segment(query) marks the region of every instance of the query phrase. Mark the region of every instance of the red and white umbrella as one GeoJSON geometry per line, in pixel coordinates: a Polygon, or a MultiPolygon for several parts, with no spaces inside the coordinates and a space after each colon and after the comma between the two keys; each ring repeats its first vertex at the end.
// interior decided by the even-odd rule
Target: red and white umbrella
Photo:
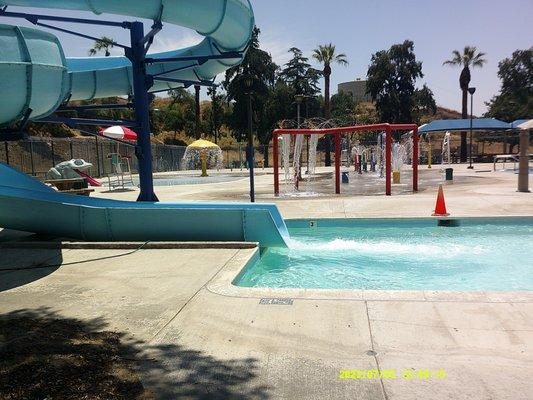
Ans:
{"type": "Polygon", "coordinates": [[[137,134],[129,128],[122,126],[113,126],[108,128],[99,130],[99,134],[102,136],[114,139],[137,141],[137,134]]]}

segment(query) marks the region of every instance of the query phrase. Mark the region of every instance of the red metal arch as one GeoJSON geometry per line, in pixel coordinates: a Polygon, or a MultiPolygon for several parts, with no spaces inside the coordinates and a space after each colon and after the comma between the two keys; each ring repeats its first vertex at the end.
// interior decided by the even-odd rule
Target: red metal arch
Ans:
{"type": "Polygon", "coordinates": [[[386,195],[391,196],[391,181],[392,169],[391,165],[392,159],[391,153],[392,143],[392,131],[413,131],[413,150],[412,159],[413,179],[412,186],[414,192],[418,191],[418,126],[415,124],[395,124],[381,123],[383,124],[360,125],[345,127],[318,129],[276,129],[273,133],[273,143],[274,151],[273,155],[274,169],[274,192],[275,196],[279,196],[279,135],[286,134],[296,135],[300,134],[307,135],[313,134],[326,135],[334,135],[335,139],[335,190],[336,194],[340,194],[340,180],[341,134],[362,131],[386,131],[386,144],[385,149],[386,155],[385,159],[386,163],[386,195]]]}

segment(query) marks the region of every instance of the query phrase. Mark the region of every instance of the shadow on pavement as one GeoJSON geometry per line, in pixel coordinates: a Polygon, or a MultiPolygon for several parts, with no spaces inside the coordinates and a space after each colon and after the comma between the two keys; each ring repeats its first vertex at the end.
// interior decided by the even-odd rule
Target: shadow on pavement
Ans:
{"type": "Polygon", "coordinates": [[[57,242],[57,247],[55,244],[53,248],[39,249],[25,249],[4,247],[0,246],[0,292],[21,286],[27,284],[45,277],[57,270],[63,261],[61,242],[57,242]]]}
{"type": "Polygon", "coordinates": [[[199,351],[190,350],[178,345],[151,346],[141,341],[130,340],[125,333],[106,330],[108,324],[101,318],[86,320],[66,317],[48,308],[24,309],[0,315],[0,398],[13,400],[24,399],[153,399],[268,399],[268,387],[254,385],[253,379],[257,376],[258,362],[253,358],[226,360],[220,360],[199,351]],[[140,370],[147,388],[143,387],[139,374],[140,370]]]}

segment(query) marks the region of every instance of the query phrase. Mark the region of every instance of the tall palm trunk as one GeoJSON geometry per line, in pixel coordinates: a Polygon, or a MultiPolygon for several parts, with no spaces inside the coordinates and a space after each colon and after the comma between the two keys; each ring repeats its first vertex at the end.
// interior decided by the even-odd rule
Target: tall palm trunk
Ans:
{"type": "MultiPolygon", "coordinates": [[[[468,119],[468,90],[471,77],[469,66],[465,66],[462,71],[460,77],[459,83],[462,91],[462,119],[468,119]]],[[[460,162],[467,162],[467,132],[463,131],[461,134],[460,157],[460,162]]]]}
{"type": "Polygon", "coordinates": [[[326,120],[331,118],[330,101],[330,74],[325,73],[324,75],[325,85],[325,116],[326,120]]]}
{"type": "MultiPolygon", "coordinates": [[[[325,115],[325,119],[328,120],[331,118],[330,101],[330,83],[331,67],[326,65],[323,72],[324,76],[325,88],[324,93],[325,91],[324,107],[325,115]]],[[[331,135],[326,135],[325,142],[325,166],[331,166],[331,135]]]]}

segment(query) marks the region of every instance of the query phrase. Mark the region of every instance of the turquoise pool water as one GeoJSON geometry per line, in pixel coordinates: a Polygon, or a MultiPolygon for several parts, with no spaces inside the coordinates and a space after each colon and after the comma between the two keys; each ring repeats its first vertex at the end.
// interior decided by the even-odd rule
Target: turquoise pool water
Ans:
{"type": "Polygon", "coordinates": [[[316,220],[310,229],[310,220],[288,221],[292,242],[289,249],[268,249],[263,252],[259,261],[245,268],[234,281],[235,285],[250,287],[354,289],[419,290],[441,290],[468,291],[489,290],[500,291],[533,290],[533,218],[508,218],[504,219],[461,219],[459,227],[438,227],[435,220],[316,220]]]}

